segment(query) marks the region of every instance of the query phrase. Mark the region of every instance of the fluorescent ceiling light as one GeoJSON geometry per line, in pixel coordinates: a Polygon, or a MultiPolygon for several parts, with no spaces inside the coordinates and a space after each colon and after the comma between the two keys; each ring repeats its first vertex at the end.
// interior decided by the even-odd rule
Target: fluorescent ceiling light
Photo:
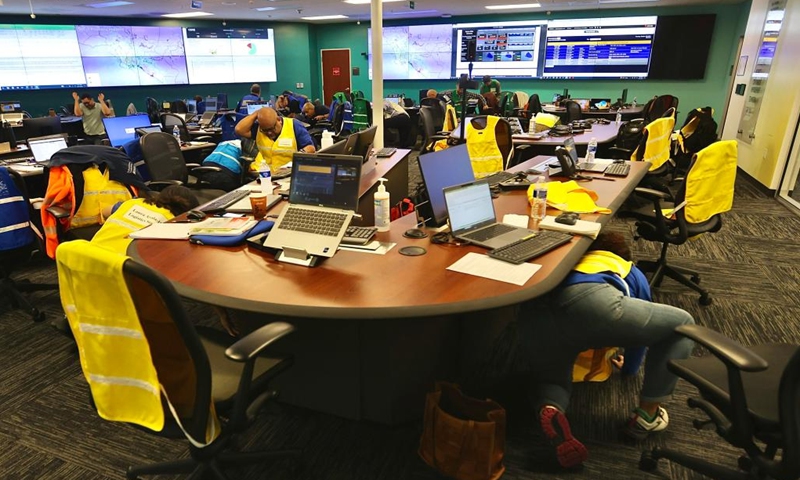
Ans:
{"type": "Polygon", "coordinates": [[[341,19],[345,19],[350,17],[343,15],[326,15],[324,16],[300,17],[302,18],[300,19],[307,20],[320,20],[341,19]]]}
{"type": "MultiPolygon", "coordinates": [[[[85,6],[93,8],[102,8],[115,7],[133,4],[135,2],[125,1],[109,1],[107,2],[96,3],[90,4],[86,4],[85,6]]],[[[0,5],[2,5],[1,1],[0,5]]]]}
{"type": "Polygon", "coordinates": [[[260,8],[255,8],[255,10],[260,11],[269,11],[274,10],[277,8],[275,7],[258,7],[260,8]]]}
{"type": "Polygon", "coordinates": [[[196,12],[189,12],[169,14],[163,14],[162,17],[173,18],[187,18],[194,17],[209,16],[213,16],[213,13],[207,12],[198,11],[196,12]]]}
{"type": "MultiPolygon", "coordinates": [[[[371,0],[344,0],[344,3],[352,4],[356,5],[369,4],[371,3],[371,0]]],[[[406,0],[382,0],[382,3],[387,3],[404,1],[406,0]]]]}
{"type": "Polygon", "coordinates": [[[629,3],[637,3],[652,2],[656,2],[660,0],[598,0],[598,3],[603,4],[608,4],[629,3]]]}
{"type": "Polygon", "coordinates": [[[437,10],[399,10],[401,11],[396,11],[384,12],[384,14],[395,15],[407,15],[422,14],[426,14],[437,13],[437,10]]]}
{"type": "Polygon", "coordinates": [[[491,5],[485,6],[486,9],[493,10],[519,9],[532,8],[539,8],[542,6],[538,3],[530,3],[526,4],[520,4],[498,5],[491,5]]]}

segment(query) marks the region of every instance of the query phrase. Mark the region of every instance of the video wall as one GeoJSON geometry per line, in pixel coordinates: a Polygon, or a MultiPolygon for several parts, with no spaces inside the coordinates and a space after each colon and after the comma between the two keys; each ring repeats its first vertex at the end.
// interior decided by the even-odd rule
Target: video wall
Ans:
{"type": "MultiPolygon", "coordinates": [[[[652,59],[652,46],[656,36],[658,16],[637,16],[630,17],[596,18],[561,20],[539,20],[492,23],[449,24],[407,27],[385,27],[383,37],[384,79],[453,79],[467,73],[471,62],[474,76],[490,75],[500,78],[535,78],[558,79],[603,78],[647,79],[652,59]]],[[[370,63],[372,58],[372,45],[369,41],[370,63]]]]}
{"type": "Polygon", "coordinates": [[[0,58],[0,90],[30,90],[52,88],[65,88],[230,83],[268,82],[277,80],[273,29],[154,27],[156,26],[14,25],[0,25],[0,51],[5,52],[0,58]]]}

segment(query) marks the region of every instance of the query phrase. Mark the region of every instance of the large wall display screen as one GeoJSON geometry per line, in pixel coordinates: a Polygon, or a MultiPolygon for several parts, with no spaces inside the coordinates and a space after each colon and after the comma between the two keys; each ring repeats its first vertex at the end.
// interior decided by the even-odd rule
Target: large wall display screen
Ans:
{"type": "Polygon", "coordinates": [[[86,85],[77,36],[73,26],[59,25],[43,25],[39,26],[19,25],[0,25],[0,86],[0,90],[24,90],[44,88],[78,88],[86,85]]]}
{"type": "Polygon", "coordinates": [[[629,17],[565,20],[553,20],[548,23],[546,38],[546,56],[543,71],[543,78],[625,78],[642,79],[647,77],[657,21],[656,15],[645,17],[629,17]]]}
{"type": "MultiPolygon", "coordinates": [[[[383,78],[388,80],[407,79],[450,79],[452,74],[453,40],[452,25],[447,24],[395,27],[384,27],[382,41],[383,49],[383,78]]],[[[368,44],[370,63],[369,79],[372,79],[372,54],[371,29],[368,29],[368,44]]]]}
{"type": "Polygon", "coordinates": [[[527,21],[521,22],[466,24],[455,24],[457,52],[456,51],[455,77],[468,73],[469,60],[468,55],[470,41],[475,43],[476,54],[473,63],[473,76],[490,75],[494,77],[539,77],[542,52],[541,45],[543,35],[546,29],[547,21],[527,21]]]}
{"type": "Polygon", "coordinates": [[[273,82],[277,79],[273,30],[264,28],[256,29],[221,28],[193,28],[184,28],[184,42],[189,81],[193,84],[268,82],[273,82]]]}
{"type": "Polygon", "coordinates": [[[188,80],[182,37],[182,29],[178,27],[101,26],[87,26],[77,25],[76,30],[88,87],[187,84],[188,80]]]}

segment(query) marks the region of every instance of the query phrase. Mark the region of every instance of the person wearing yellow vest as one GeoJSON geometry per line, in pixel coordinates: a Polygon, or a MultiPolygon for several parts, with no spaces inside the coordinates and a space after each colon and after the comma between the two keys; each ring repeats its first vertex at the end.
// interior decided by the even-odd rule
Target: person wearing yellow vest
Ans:
{"type": "Polygon", "coordinates": [[[689,358],[693,348],[693,341],[674,333],[675,327],[694,323],[692,316],[682,309],[649,301],[649,285],[644,275],[630,260],[630,251],[622,235],[615,233],[601,233],[567,278],[551,292],[522,308],[521,312],[536,312],[528,318],[521,317],[518,325],[520,348],[531,368],[531,401],[539,416],[537,451],[547,455],[542,461],[555,461],[564,468],[580,465],[589,456],[586,447],[572,435],[565,413],[569,402],[573,378],[573,365],[579,353],[587,349],[618,346],[648,347],[643,384],[638,407],[634,409],[624,429],[625,433],[637,440],[642,440],[651,434],[662,431],[667,427],[669,418],[661,403],[670,399],[678,378],[666,369],[669,360],[689,358]]]}
{"type": "Polygon", "coordinates": [[[295,151],[301,151],[312,153],[316,151],[313,141],[309,133],[299,122],[295,122],[290,118],[280,117],[275,110],[270,107],[264,107],[245,117],[236,124],[235,132],[239,137],[255,140],[258,150],[258,154],[252,165],[256,168],[264,158],[272,171],[273,171],[290,162],[295,151]]]}

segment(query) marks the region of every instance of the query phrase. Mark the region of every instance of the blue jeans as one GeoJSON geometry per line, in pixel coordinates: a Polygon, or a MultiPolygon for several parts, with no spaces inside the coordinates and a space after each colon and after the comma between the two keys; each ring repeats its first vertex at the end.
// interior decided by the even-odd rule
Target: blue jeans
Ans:
{"type": "Polygon", "coordinates": [[[572,369],[577,355],[586,349],[619,346],[648,346],[644,380],[640,397],[642,401],[661,402],[671,397],[678,378],[667,370],[667,362],[672,359],[685,359],[692,353],[692,341],[673,332],[678,325],[693,324],[694,320],[688,312],[678,308],[625,296],[610,284],[586,283],[559,288],[542,298],[525,304],[519,316],[519,350],[532,368],[534,386],[532,394],[534,405],[537,409],[544,405],[553,405],[565,411],[569,402],[572,385],[572,369]]]}

